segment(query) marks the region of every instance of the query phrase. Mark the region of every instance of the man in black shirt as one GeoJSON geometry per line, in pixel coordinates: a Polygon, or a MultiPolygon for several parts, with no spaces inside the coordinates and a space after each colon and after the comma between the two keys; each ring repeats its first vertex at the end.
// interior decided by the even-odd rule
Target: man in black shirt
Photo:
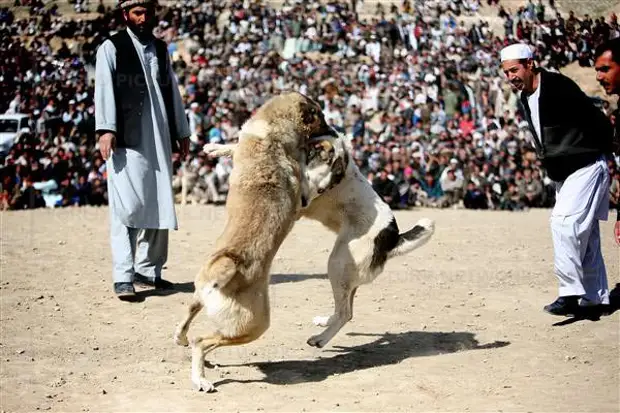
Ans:
{"type": "Polygon", "coordinates": [[[520,103],[533,136],[533,142],[539,159],[556,188],[556,199],[550,220],[554,250],[554,268],[559,284],[559,297],[552,303],[543,308],[552,315],[573,316],[580,312],[580,306],[609,305],[609,291],[605,265],[601,251],[599,221],[608,219],[610,178],[606,159],[611,153],[613,129],[608,119],[573,81],[564,75],[547,71],[536,67],[531,49],[527,45],[518,43],[505,47],[500,53],[502,69],[512,86],[520,91],[520,103]]]}

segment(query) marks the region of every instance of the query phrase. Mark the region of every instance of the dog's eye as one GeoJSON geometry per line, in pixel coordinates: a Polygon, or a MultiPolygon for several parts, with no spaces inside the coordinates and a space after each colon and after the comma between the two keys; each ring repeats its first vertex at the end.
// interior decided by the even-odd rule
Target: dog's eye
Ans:
{"type": "Polygon", "coordinates": [[[303,118],[303,123],[308,124],[314,123],[317,117],[317,112],[315,108],[311,107],[305,111],[303,118]]]}

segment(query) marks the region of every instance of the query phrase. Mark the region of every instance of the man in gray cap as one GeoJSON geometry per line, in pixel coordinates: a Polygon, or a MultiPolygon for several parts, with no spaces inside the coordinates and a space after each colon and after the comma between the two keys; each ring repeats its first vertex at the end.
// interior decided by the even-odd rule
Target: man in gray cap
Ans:
{"type": "Polygon", "coordinates": [[[505,47],[500,53],[502,69],[511,85],[520,92],[520,102],[533,136],[533,143],[538,156],[550,179],[556,183],[556,199],[550,220],[554,250],[554,269],[559,282],[559,297],[552,303],[544,307],[545,311],[553,315],[576,316],[583,306],[609,305],[609,292],[605,264],[601,253],[599,221],[608,219],[610,178],[605,158],[611,154],[613,132],[611,124],[605,116],[573,81],[562,74],[550,72],[535,66],[532,50],[527,45],[518,43],[505,47]]]}
{"type": "Polygon", "coordinates": [[[167,259],[169,229],[178,229],[172,186],[172,152],[180,152],[184,158],[188,153],[190,132],[176,79],[169,61],[166,44],[152,35],[155,22],[155,2],[147,0],[121,0],[118,5],[127,27],[104,41],[97,51],[95,86],[95,127],[98,137],[99,150],[106,161],[110,215],[110,231],[113,267],[114,291],[121,300],[132,300],[136,297],[133,282],[161,288],[171,288],[173,284],[161,278],[162,269],[167,259]]]}

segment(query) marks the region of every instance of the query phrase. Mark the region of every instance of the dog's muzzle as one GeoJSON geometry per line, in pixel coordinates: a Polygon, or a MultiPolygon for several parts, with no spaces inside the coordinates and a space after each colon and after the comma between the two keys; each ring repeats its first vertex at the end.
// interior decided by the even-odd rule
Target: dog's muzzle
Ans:
{"type": "Polygon", "coordinates": [[[328,128],[323,130],[322,130],[310,136],[308,141],[311,143],[311,142],[315,142],[320,141],[324,139],[331,138],[337,138],[338,136],[337,132],[333,129],[332,128],[328,128]]]}
{"type": "Polygon", "coordinates": [[[308,205],[308,201],[306,197],[302,195],[301,198],[301,204],[302,208],[306,208],[308,205]]]}

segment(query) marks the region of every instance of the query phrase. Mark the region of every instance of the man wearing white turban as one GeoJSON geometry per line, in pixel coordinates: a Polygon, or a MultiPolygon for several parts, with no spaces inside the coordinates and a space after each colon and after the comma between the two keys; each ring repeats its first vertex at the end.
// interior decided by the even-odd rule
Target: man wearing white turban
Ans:
{"type": "Polygon", "coordinates": [[[532,50],[528,45],[518,43],[506,47],[500,51],[501,67],[511,85],[520,92],[520,104],[533,136],[533,142],[538,158],[556,187],[556,199],[550,220],[554,250],[554,268],[559,284],[559,297],[552,303],[543,308],[547,313],[562,316],[575,316],[583,311],[584,306],[609,305],[609,292],[605,265],[601,251],[599,221],[608,219],[610,178],[605,158],[610,155],[613,136],[612,125],[606,117],[571,79],[561,74],[547,71],[536,67],[532,50]]]}

